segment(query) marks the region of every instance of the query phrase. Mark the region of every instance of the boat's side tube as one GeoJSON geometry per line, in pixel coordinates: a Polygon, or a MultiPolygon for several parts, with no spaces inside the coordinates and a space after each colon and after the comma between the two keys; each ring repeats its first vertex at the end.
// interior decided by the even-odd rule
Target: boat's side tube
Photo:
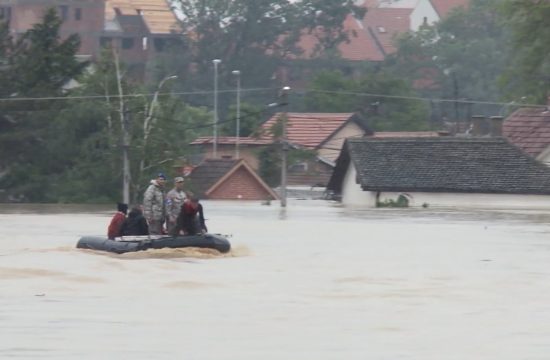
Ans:
{"type": "Polygon", "coordinates": [[[97,236],[84,236],[79,240],[77,244],[77,248],[86,249],[106,251],[113,252],[119,254],[136,251],[149,249],[150,245],[148,242],[142,242],[138,241],[134,242],[128,242],[116,241],[97,236]]]}

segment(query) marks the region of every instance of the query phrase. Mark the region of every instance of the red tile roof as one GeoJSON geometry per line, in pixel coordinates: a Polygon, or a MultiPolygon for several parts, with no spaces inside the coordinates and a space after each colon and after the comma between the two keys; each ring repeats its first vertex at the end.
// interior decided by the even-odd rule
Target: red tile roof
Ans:
{"type": "Polygon", "coordinates": [[[113,20],[116,16],[116,8],[123,15],[137,15],[140,13],[150,32],[154,34],[170,34],[179,29],[178,21],[174,12],[171,7],[170,3],[166,0],[106,0],[106,20],[113,20]]]}
{"type": "MultiPolygon", "coordinates": [[[[353,61],[384,61],[384,55],[378,47],[375,40],[363,26],[362,22],[351,15],[349,15],[345,20],[343,24],[344,28],[349,34],[349,43],[344,42],[339,45],[338,49],[343,59],[353,61]]],[[[302,59],[310,59],[317,55],[314,52],[318,43],[317,38],[312,34],[303,33],[298,45],[304,52],[298,57],[302,59]]]]}
{"type": "Polygon", "coordinates": [[[206,159],[201,164],[194,168],[188,178],[191,189],[197,196],[206,198],[217,199],[232,199],[253,200],[278,199],[277,195],[259,176],[244,160],[212,159],[206,159]]]}
{"type": "Polygon", "coordinates": [[[504,121],[503,128],[503,135],[512,143],[531,156],[536,157],[542,153],[546,149],[550,146],[550,112],[545,108],[522,108],[514,112],[504,121]]]}
{"type": "MultiPolygon", "coordinates": [[[[287,130],[287,138],[290,143],[310,148],[315,148],[319,146],[350,120],[354,114],[352,113],[288,113],[287,130]]],[[[276,124],[281,113],[277,113],[261,126],[264,131],[259,140],[269,140],[274,138],[270,131],[272,126],[276,124]]]]}
{"type": "Polygon", "coordinates": [[[408,8],[373,8],[368,10],[363,20],[364,27],[372,34],[376,37],[385,54],[390,54],[395,52],[394,40],[396,35],[407,32],[409,31],[411,27],[410,16],[413,10],[408,8]]]}
{"type": "Polygon", "coordinates": [[[384,61],[384,55],[377,45],[375,40],[364,26],[361,20],[358,20],[351,15],[346,18],[344,25],[345,29],[350,30],[349,38],[349,42],[344,42],[339,45],[339,50],[342,58],[347,60],[358,61],[384,61]]]}
{"type": "Polygon", "coordinates": [[[440,18],[446,17],[450,11],[458,7],[462,7],[466,8],[469,4],[471,0],[430,0],[434,8],[438,14],[440,18]]]}

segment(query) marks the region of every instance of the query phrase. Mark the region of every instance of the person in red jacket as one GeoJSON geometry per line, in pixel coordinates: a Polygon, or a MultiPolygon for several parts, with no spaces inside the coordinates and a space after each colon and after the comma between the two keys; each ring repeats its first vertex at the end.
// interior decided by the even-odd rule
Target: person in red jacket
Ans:
{"type": "Polygon", "coordinates": [[[193,235],[206,233],[207,231],[205,223],[203,209],[197,198],[191,195],[190,197],[185,199],[184,201],[177,219],[177,223],[172,231],[171,235],[175,236],[179,235],[179,231],[183,231],[184,235],[193,235]]]}
{"type": "Polygon", "coordinates": [[[108,227],[108,238],[111,239],[121,236],[121,228],[122,224],[126,218],[127,211],[128,209],[128,205],[123,203],[117,203],[117,211],[112,218],[110,223],[108,227]]]}

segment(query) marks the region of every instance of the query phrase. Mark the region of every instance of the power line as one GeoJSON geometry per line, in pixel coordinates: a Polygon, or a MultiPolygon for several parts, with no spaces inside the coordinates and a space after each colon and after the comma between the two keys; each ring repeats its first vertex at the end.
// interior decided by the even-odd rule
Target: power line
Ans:
{"type": "MultiPolygon", "coordinates": [[[[124,98],[152,97],[156,93],[138,93],[134,94],[130,94],[120,95],[116,94],[108,95],[93,95],[71,96],[62,96],[40,97],[22,97],[0,98],[0,102],[34,101],[71,100],[107,99],[105,98],[113,99],[124,98]]],[[[191,95],[208,95],[213,93],[213,91],[195,91],[191,92],[172,92],[158,93],[158,96],[191,95]]],[[[242,92],[250,92],[273,91],[278,90],[278,88],[249,88],[247,89],[241,89],[242,92]]],[[[237,90],[220,90],[219,93],[229,93],[234,92],[237,90]]]]}
{"type": "MultiPolygon", "coordinates": [[[[318,93],[337,95],[344,95],[381,98],[403,100],[408,100],[428,102],[455,103],[467,104],[490,105],[507,106],[540,108],[546,106],[541,104],[516,103],[489,101],[462,99],[431,98],[427,97],[392,95],[377,93],[372,93],[310,89],[306,88],[295,92],[299,94],[318,93]]],[[[108,98],[112,99],[122,98],[152,97],[156,93],[138,93],[134,94],[119,95],[115,94],[109,95],[57,96],[49,97],[22,97],[0,98],[0,102],[34,101],[75,100],[105,99],[108,98]]],[[[181,96],[204,95],[209,95],[213,94],[213,90],[205,90],[201,91],[181,92],[171,92],[159,93],[158,96],[181,96]]],[[[252,92],[275,91],[280,88],[242,88],[241,92],[252,92]]],[[[235,93],[235,89],[218,90],[219,93],[235,93]]]]}

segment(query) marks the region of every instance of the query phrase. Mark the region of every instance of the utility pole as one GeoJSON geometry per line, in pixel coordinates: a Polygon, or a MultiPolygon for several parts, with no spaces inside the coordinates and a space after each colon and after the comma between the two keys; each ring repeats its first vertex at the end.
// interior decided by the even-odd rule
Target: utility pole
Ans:
{"type": "Polygon", "coordinates": [[[119,113],[122,136],[122,150],[123,172],[122,176],[123,178],[122,191],[123,199],[123,203],[129,204],[130,200],[130,191],[131,175],[129,157],[128,153],[130,145],[130,137],[129,130],[130,124],[129,115],[124,100],[122,82],[118,53],[114,46],[112,50],[115,64],[116,76],[119,99],[119,113]]]}
{"type": "Polygon", "coordinates": [[[214,65],[214,114],[213,137],[213,158],[217,158],[217,137],[218,115],[218,66],[222,61],[219,59],[215,59],[212,61],[214,65]]]}
{"type": "Polygon", "coordinates": [[[129,112],[125,105],[124,107],[122,127],[123,130],[122,139],[123,169],[123,202],[128,205],[130,201],[130,188],[131,178],[129,156],[128,154],[130,145],[130,140],[129,127],[130,121],[129,116],[129,112]]]}
{"type": "Polygon", "coordinates": [[[287,138],[287,132],[288,110],[288,94],[291,89],[286,85],[281,91],[280,97],[281,105],[285,106],[284,111],[282,114],[282,150],[281,173],[281,189],[280,194],[281,200],[281,207],[286,207],[287,203],[287,157],[289,148],[287,138]]]}
{"type": "Polygon", "coordinates": [[[239,160],[240,126],[240,101],[241,79],[241,73],[239,70],[235,70],[231,73],[237,77],[237,88],[236,111],[236,139],[235,158],[239,160]]]}

